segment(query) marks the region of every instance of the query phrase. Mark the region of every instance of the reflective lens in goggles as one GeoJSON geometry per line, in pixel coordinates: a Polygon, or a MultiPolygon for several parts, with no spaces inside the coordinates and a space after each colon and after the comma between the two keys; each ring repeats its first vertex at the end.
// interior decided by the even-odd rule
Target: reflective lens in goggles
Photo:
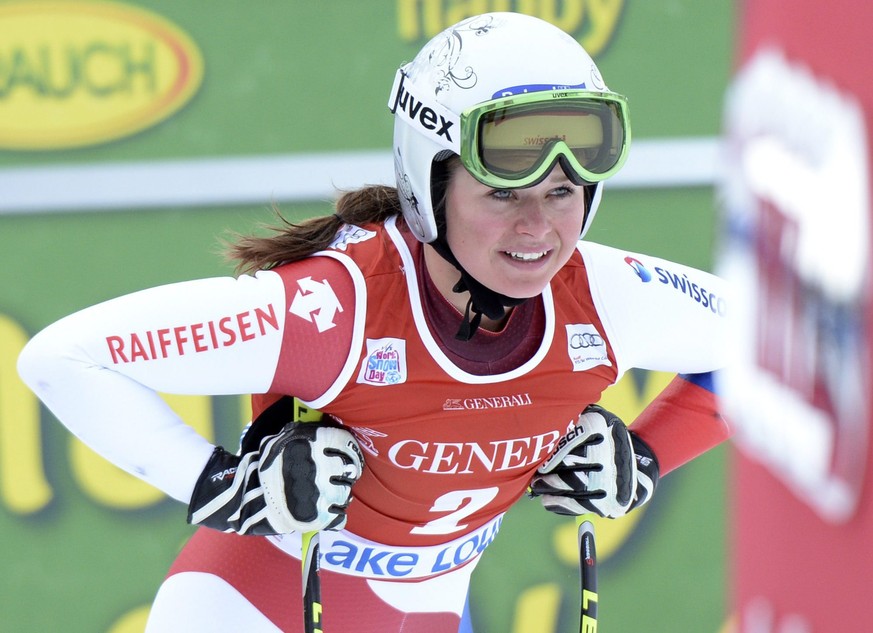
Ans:
{"type": "Polygon", "coordinates": [[[461,115],[461,160],[469,172],[484,184],[494,187],[525,187],[537,183],[550,172],[559,159],[570,177],[579,184],[599,182],[608,178],[618,171],[626,160],[630,139],[630,128],[625,97],[616,94],[581,90],[536,92],[497,99],[470,108],[461,115]]]}

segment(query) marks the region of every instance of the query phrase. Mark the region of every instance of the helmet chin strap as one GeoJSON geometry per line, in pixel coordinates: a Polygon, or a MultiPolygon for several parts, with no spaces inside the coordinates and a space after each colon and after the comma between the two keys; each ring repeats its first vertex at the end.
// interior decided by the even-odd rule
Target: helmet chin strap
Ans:
{"type": "Polygon", "coordinates": [[[454,338],[463,341],[469,341],[478,329],[483,315],[491,319],[498,320],[504,316],[507,308],[514,307],[526,301],[526,298],[515,298],[500,294],[486,287],[469,274],[458,261],[447,244],[444,236],[440,235],[435,241],[430,243],[436,252],[455,267],[460,273],[460,278],[453,288],[453,292],[460,293],[469,292],[470,298],[467,304],[461,325],[454,338]]]}

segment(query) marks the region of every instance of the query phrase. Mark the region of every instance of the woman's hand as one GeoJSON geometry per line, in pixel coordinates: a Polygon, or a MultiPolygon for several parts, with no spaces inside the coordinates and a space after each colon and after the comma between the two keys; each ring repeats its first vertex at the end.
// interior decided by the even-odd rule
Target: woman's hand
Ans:
{"type": "Polygon", "coordinates": [[[230,454],[220,447],[216,448],[195,487],[189,507],[188,522],[238,534],[268,535],[329,529],[338,530],[346,525],[346,509],[351,500],[351,488],[362,474],[364,462],[360,449],[353,435],[343,428],[316,423],[290,422],[277,434],[262,439],[257,450],[246,452],[239,456],[230,454]]]}
{"type": "Polygon", "coordinates": [[[531,483],[531,495],[540,497],[547,510],[566,515],[578,515],[593,513],[603,517],[616,518],[647,502],[654,492],[659,478],[658,462],[650,448],[625,425],[617,416],[597,405],[590,405],[580,415],[573,429],[560,439],[554,453],[538,470],[531,483]]]}

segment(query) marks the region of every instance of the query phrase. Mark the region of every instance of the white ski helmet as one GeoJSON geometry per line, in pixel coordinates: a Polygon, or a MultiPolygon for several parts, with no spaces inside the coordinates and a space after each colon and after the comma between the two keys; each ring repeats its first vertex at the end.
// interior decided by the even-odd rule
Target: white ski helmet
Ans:
{"type": "MultiPolygon", "coordinates": [[[[438,238],[438,230],[432,195],[432,164],[459,153],[460,117],[468,108],[502,97],[544,91],[580,90],[621,98],[621,153],[610,171],[609,176],[623,164],[630,139],[630,129],[622,97],[608,90],[593,60],[575,39],[550,23],[534,17],[516,13],[498,12],[468,18],[448,28],[428,42],[411,62],[401,67],[397,73],[388,105],[395,115],[393,147],[396,179],[403,216],[418,240],[429,244],[438,238]]],[[[591,224],[601,197],[603,182],[589,183],[589,206],[581,232],[583,236],[591,224]]]]}

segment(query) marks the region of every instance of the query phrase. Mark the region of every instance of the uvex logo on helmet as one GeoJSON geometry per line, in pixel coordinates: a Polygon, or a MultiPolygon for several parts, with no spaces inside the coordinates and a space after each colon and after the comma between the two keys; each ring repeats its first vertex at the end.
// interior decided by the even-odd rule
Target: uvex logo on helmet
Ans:
{"type": "Polygon", "coordinates": [[[425,105],[421,97],[414,94],[406,80],[406,76],[402,69],[397,74],[388,105],[393,114],[399,114],[421,131],[448,148],[458,151],[455,147],[456,143],[452,136],[452,129],[458,122],[457,117],[447,109],[436,103],[425,105]]]}

